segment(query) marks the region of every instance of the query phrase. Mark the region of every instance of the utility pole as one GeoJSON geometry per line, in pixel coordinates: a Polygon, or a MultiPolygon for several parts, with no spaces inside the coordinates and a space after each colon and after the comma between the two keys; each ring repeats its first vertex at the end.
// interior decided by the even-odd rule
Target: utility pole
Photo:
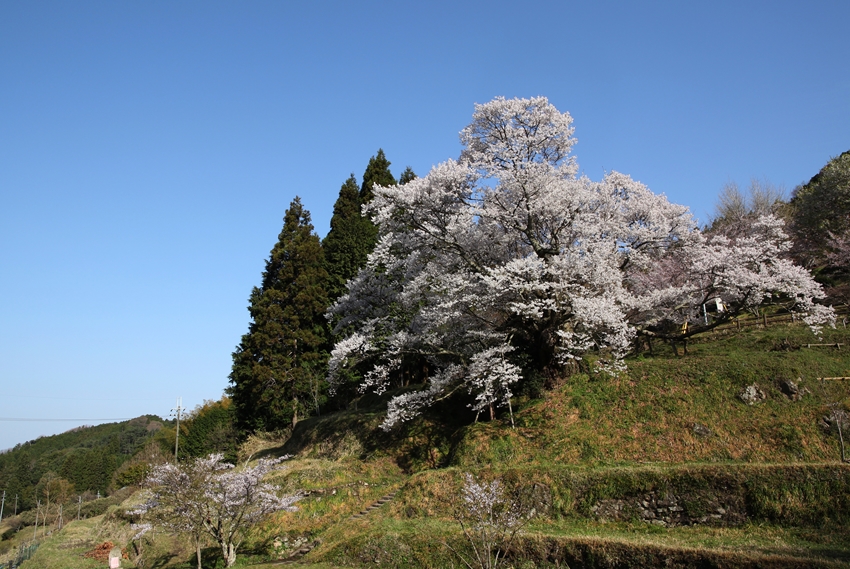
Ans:
{"type": "Polygon", "coordinates": [[[80,517],[81,503],[81,495],[78,495],[78,510],[77,519],[79,522],[80,517]]]}
{"type": "Polygon", "coordinates": [[[177,397],[177,405],[175,409],[172,409],[172,413],[176,413],[176,425],[175,448],[175,462],[177,461],[178,455],[179,436],[180,428],[180,423],[181,413],[183,409],[182,406],[182,397],[177,397]]]}
{"type": "Polygon", "coordinates": [[[18,496],[16,493],[15,498],[14,514],[16,517],[17,513],[17,510],[18,496]]]}
{"type": "Polygon", "coordinates": [[[6,492],[4,489],[2,497],[2,501],[0,501],[0,522],[2,522],[3,514],[3,509],[5,502],[5,498],[6,492]]]}
{"type": "Polygon", "coordinates": [[[37,501],[37,508],[35,520],[34,531],[33,541],[35,541],[37,535],[38,517],[40,509],[40,501],[37,501]]]}

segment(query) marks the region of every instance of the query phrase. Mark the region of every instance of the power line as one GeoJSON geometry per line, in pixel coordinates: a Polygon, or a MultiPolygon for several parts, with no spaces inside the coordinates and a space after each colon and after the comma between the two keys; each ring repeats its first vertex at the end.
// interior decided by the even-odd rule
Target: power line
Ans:
{"type": "Polygon", "coordinates": [[[3,398],[24,398],[47,399],[75,400],[84,401],[162,401],[167,398],[161,397],[140,398],[136,397],[112,398],[73,397],[57,396],[27,395],[4,394],[3,398]]]}
{"type": "Polygon", "coordinates": [[[14,418],[0,417],[0,421],[27,422],[53,422],[57,421],[80,422],[94,422],[101,421],[99,422],[112,421],[123,421],[132,419],[136,417],[122,418],[110,418],[88,419],[55,418],[14,418]]]}

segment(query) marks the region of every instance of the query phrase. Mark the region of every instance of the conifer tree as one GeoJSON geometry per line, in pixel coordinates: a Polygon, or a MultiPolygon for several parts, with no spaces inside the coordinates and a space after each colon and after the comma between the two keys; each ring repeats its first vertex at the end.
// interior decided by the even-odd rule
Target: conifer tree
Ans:
{"type": "MultiPolygon", "coordinates": [[[[362,206],[370,202],[373,195],[372,188],[376,183],[382,186],[395,185],[396,181],[389,169],[390,164],[381,148],[376,155],[371,157],[364,173],[362,183],[358,192],[357,181],[353,174],[343,184],[334,207],[330,230],[322,243],[325,255],[326,267],[329,276],[328,295],[331,303],[344,294],[346,282],[355,276],[360,268],[364,266],[377,241],[377,228],[370,219],[361,215],[362,206]]],[[[408,168],[409,174],[415,178],[415,174],[408,168]]]]}
{"type": "MultiPolygon", "coordinates": [[[[390,163],[386,158],[382,149],[379,149],[376,156],[371,157],[364,173],[360,193],[360,200],[361,206],[371,202],[374,195],[373,189],[375,184],[386,187],[396,185],[396,181],[389,169],[390,163]]],[[[367,255],[372,251],[377,243],[378,237],[378,229],[369,216],[365,217],[363,241],[367,249],[367,255]]],[[[365,265],[366,258],[359,264],[361,266],[365,265]]]]}
{"type": "Polygon", "coordinates": [[[322,243],[328,275],[328,297],[332,302],[345,292],[345,283],[356,275],[358,270],[365,264],[368,255],[372,249],[369,238],[373,230],[373,226],[369,220],[361,216],[361,205],[357,181],[353,173],[341,187],[338,199],[335,203],[329,231],[322,243]]]}
{"type": "Polygon", "coordinates": [[[417,178],[416,174],[414,172],[410,166],[407,166],[403,173],[401,175],[399,179],[399,185],[405,184],[417,178]]]}
{"type": "Polygon", "coordinates": [[[223,396],[219,401],[208,400],[190,412],[185,421],[181,422],[180,451],[183,455],[197,458],[204,457],[214,453],[222,453],[228,462],[236,462],[236,431],[234,423],[234,410],[232,402],[229,397],[223,396]]]}
{"type": "Polygon", "coordinates": [[[374,184],[388,187],[398,183],[391,173],[389,167],[391,164],[387,159],[382,149],[379,149],[376,156],[371,157],[364,173],[360,192],[361,204],[367,204],[371,202],[374,194],[373,189],[374,184]]]}
{"type": "Polygon", "coordinates": [[[255,287],[251,293],[249,310],[252,322],[233,355],[233,364],[228,391],[235,407],[237,426],[241,431],[274,430],[293,424],[311,410],[318,411],[322,389],[320,383],[327,356],[328,333],[324,314],[328,306],[326,287],[328,276],[324,266],[323,252],[310,220],[310,215],[297,196],[285,214],[283,228],[266,264],[260,287],[255,287]]]}

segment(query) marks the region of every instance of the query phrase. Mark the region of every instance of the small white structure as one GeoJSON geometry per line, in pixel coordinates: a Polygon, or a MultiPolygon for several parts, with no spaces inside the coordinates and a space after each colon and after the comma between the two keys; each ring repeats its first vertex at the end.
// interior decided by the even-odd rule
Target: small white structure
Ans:
{"type": "Polygon", "coordinates": [[[115,547],[110,550],[108,560],[110,569],[120,569],[121,565],[121,557],[122,553],[120,547],[115,547]]]}
{"type": "Polygon", "coordinates": [[[726,311],[726,307],[721,298],[719,296],[714,298],[710,299],[702,305],[704,319],[705,325],[708,325],[708,313],[717,314],[722,313],[726,311]]]}

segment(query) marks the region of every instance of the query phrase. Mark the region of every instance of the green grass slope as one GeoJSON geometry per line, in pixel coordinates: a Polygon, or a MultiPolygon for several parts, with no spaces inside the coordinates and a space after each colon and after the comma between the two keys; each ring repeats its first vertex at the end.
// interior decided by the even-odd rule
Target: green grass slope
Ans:
{"type": "Polygon", "coordinates": [[[844,343],[848,337],[846,330],[826,330],[820,340],[801,326],[781,326],[706,339],[691,345],[689,356],[675,357],[669,348],[657,356],[641,355],[628,361],[628,371],[616,378],[601,374],[578,374],[567,379],[563,385],[517,413],[515,430],[506,425],[478,424],[467,428],[451,459],[451,464],[464,467],[525,463],[583,464],[588,465],[657,462],[661,463],[703,461],[786,462],[835,460],[840,454],[837,437],[824,431],[822,418],[829,413],[828,404],[850,400],[850,380],[822,380],[817,378],[850,376],[850,347],[806,346],[811,343],[844,343]],[[737,398],[743,387],[755,384],[767,395],[763,402],[749,406],[737,398]],[[783,380],[792,380],[805,392],[799,400],[794,400],[781,390],[783,380]]]}
{"type": "MultiPolygon", "coordinates": [[[[599,374],[576,374],[539,399],[520,402],[513,429],[506,416],[440,433],[438,415],[395,431],[395,439],[373,429],[381,418],[377,411],[368,427],[349,412],[328,419],[350,442],[348,449],[371,449],[359,456],[394,461],[409,474],[395,500],[370,516],[369,522],[339,519],[322,532],[323,542],[306,557],[327,563],[395,567],[440,567],[460,563],[442,543],[464,546],[451,513],[457,503],[463,471],[502,480],[512,493],[534,504],[539,515],[514,549],[514,566],[646,567],[665,566],[805,567],[850,566],[850,466],[839,463],[839,438],[827,420],[832,403],[844,408],[850,396],[850,380],[817,379],[850,375],[850,348],[809,345],[845,343],[849,337],[845,329],[827,330],[819,340],[802,326],[786,325],[711,336],[691,345],[687,356],[674,356],[669,348],[629,359],[627,372],[616,377],[599,374]],[[426,470],[428,460],[413,462],[401,451],[412,441],[442,469],[426,470]],[[737,396],[744,388],[755,383],[765,395],[764,401],[748,406],[737,396]],[[787,396],[781,386],[788,379],[800,386],[802,397],[787,396]],[[369,448],[371,433],[385,442],[369,448]]],[[[311,445],[301,435],[297,450],[305,456],[317,452],[321,441],[311,445]]],[[[293,514],[291,529],[299,527],[298,514],[293,514]]]]}

